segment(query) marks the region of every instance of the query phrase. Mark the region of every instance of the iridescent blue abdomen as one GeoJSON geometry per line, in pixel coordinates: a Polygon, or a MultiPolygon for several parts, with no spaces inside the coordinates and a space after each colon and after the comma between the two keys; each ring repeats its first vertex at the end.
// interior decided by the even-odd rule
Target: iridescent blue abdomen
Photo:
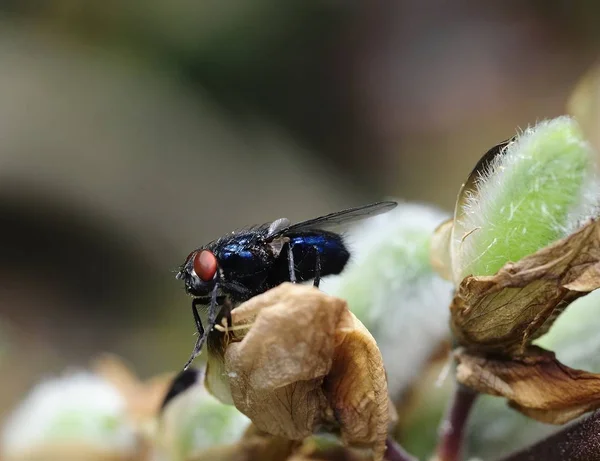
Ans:
{"type": "MultiPolygon", "coordinates": [[[[298,282],[314,279],[317,262],[317,253],[319,254],[320,272],[321,277],[341,273],[349,259],[350,254],[341,236],[334,233],[319,230],[287,234],[294,256],[295,271],[298,282]]],[[[278,260],[278,270],[273,271],[273,275],[280,278],[271,281],[278,284],[289,280],[289,270],[285,271],[288,263],[285,247],[278,260]]]]}

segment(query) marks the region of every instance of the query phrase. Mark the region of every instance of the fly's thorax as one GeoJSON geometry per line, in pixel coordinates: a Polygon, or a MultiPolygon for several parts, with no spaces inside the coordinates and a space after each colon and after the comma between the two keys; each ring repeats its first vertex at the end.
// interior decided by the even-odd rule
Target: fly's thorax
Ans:
{"type": "Polygon", "coordinates": [[[243,235],[233,236],[217,248],[215,248],[215,253],[217,257],[220,272],[221,280],[235,282],[245,286],[252,291],[257,287],[261,285],[274,261],[276,258],[271,243],[256,235],[243,235]]]}

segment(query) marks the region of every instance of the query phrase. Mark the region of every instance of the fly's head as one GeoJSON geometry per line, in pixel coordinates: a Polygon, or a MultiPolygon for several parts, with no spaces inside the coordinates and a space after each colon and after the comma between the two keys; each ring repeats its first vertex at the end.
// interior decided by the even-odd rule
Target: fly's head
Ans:
{"type": "Polygon", "coordinates": [[[219,276],[219,272],[217,259],[213,252],[207,249],[198,249],[189,254],[176,276],[177,279],[184,281],[186,292],[193,296],[205,296],[209,294],[217,282],[219,276]]]}

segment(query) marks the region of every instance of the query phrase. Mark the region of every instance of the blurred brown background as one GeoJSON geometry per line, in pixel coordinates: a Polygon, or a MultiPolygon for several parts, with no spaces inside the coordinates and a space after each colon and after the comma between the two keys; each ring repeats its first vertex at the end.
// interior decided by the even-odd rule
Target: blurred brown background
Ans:
{"type": "Polygon", "coordinates": [[[40,377],[72,365],[84,365],[99,352],[110,351],[124,356],[142,376],[181,367],[192,347],[194,329],[188,301],[172,272],[192,248],[236,228],[285,216],[297,220],[390,196],[429,202],[451,209],[460,183],[483,151],[530,123],[563,113],[565,101],[574,83],[596,57],[599,49],[598,4],[590,0],[398,1],[163,0],[84,2],[73,0],[0,0],[0,416],[40,377]]]}

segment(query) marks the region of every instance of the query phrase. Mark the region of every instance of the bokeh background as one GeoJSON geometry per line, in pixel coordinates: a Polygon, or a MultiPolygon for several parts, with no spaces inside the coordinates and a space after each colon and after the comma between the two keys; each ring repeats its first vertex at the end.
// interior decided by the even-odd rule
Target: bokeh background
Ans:
{"type": "Polygon", "coordinates": [[[142,376],[179,368],[187,358],[194,340],[189,302],[173,273],[191,249],[236,228],[284,217],[299,220],[390,196],[431,203],[450,211],[461,182],[484,151],[529,124],[565,112],[564,104],[575,82],[596,59],[600,46],[597,2],[557,0],[424,1],[254,0],[143,0],[88,2],[73,0],[0,0],[0,419],[39,378],[68,366],[85,365],[98,353],[109,350],[127,359],[142,376]]]}

